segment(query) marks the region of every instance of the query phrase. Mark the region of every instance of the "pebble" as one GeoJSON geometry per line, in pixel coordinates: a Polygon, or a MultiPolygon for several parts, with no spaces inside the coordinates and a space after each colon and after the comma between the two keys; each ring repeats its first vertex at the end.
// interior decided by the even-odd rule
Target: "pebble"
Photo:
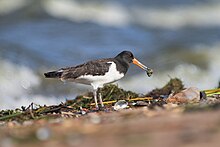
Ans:
{"type": "Polygon", "coordinates": [[[118,100],[120,101],[116,102],[114,106],[113,105],[114,110],[119,111],[117,110],[121,110],[127,108],[128,104],[129,103],[124,100],[118,100]]]}
{"type": "Polygon", "coordinates": [[[189,88],[188,88],[178,93],[173,96],[172,95],[167,99],[167,103],[184,103],[195,102],[195,103],[200,101],[200,91],[197,89],[199,88],[191,87],[189,88]]]}

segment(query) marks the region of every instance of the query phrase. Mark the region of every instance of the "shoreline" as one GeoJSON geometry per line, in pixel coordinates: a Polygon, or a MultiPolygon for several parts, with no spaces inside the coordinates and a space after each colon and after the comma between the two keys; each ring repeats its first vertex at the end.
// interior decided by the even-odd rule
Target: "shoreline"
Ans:
{"type": "Polygon", "coordinates": [[[220,111],[220,100],[219,89],[206,91],[206,95],[201,97],[201,92],[194,88],[184,88],[180,79],[171,79],[162,89],[155,89],[147,94],[141,96],[135,93],[121,89],[114,85],[109,85],[100,90],[104,96],[105,108],[96,110],[92,104],[93,100],[91,93],[88,93],[73,100],[69,100],[58,105],[44,106],[40,106],[32,103],[27,107],[22,106],[20,109],[10,110],[0,110],[0,146],[6,147],[9,146],[47,146],[51,145],[60,146],[104,146],[134,146],[181,146],[185,145],[200,146],[207,146],[205,145],[217,146],[220,142],[218,138],[220,137],[220,121],[219,117],[220,111]],[[183,99],[184,92],[191,92],[196,99],[191,98],[183,99]],[[122,104],[117,102],[123,102],[122,104]],[[120,109],[115,109],[116,107],[120,109]]]}

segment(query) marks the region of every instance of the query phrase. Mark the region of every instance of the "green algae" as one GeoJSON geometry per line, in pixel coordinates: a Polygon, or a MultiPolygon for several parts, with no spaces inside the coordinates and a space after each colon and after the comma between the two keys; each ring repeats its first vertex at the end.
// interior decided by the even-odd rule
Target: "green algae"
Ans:
{"type": "Polygon", "coordinates": [[[183,82],[180,79],[176,78],[171,78],[170,80],[165,86],[161,88],[157,88],[148,93],[146,96],[150,96],[156,98],[158,98],[162,96],[167,96],[171,94],[171,93],[175,93],[174,94],[179,92],[183,90],[184,88],[183,82]]]}

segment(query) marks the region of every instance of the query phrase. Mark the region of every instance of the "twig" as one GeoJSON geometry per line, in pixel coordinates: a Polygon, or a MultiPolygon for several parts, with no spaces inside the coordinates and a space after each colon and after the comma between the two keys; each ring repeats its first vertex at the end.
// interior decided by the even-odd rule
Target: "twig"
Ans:
{"type": "Polygon", "coordinates": [[[0,121],[7,120],[7,119],[11,119],[11,118],[19,116],[23,114],[22,112],[18,112],[18,113],[13,114],[1,117],[0,116],[0,121]]]}
{"type": "Polygon", "coordinates": [[[205,90],[201,92],[206,92],[204,93],[208,96],[216,95],[219,94],[220,96],[220,88],[216,88],[218,89],[205,90]]]}
{"type": "MultiPolygon", "coordinates": [[[[150,101],[154,99],[151,97],[146,97],[144,98],[137,98],[127,99],[127,101],[140,101],[143,100],[141,101],[145,100],[150,101]]],[[[108,101],[102,103],[104,104],[112,104],[118,102],[115,100],[111,101],[108,101]]],[[[89,104],[92,106],[93,106],[96,104],[94,103],[89,104]]]]}
{"type": "Polygon", "coordinates": [[[107,94],[106,98],[109,99],[112,97],[111,95],[115,88],[114,86],[110,91],[108,95],[107,94]]]}

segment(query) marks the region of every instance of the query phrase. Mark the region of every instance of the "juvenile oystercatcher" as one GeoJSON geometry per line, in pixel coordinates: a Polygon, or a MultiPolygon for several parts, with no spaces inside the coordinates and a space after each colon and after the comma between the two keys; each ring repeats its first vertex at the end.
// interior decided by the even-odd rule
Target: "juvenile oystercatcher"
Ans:
{"type": "MultiPolygon", "coordinates": [[[[130,51],[124,51],[120,53],[116,56],[117,57],[112,58],[93,60],[77,66],[64,68],[55,71],[44,73],[44,74],[46,78],[58,78],[62,80],[63,81],[69,81],[83,84],[90,85],[93,87],[93,91],[96,108],[98,109],[97,96],[97,92],[98,88],[101,88],[106,84],[112,83],[124,77],[128,70],[130,63],[132,63],[138,66],[144,70],[145,70],[147,74],[149,77],[152,75],[153,71],[152,69],[147,67],[138,61],[130,51]]],[[[99,100],[102,107],[104,106],[102,100],[101,94],[99,94],[99,100]]]]}

